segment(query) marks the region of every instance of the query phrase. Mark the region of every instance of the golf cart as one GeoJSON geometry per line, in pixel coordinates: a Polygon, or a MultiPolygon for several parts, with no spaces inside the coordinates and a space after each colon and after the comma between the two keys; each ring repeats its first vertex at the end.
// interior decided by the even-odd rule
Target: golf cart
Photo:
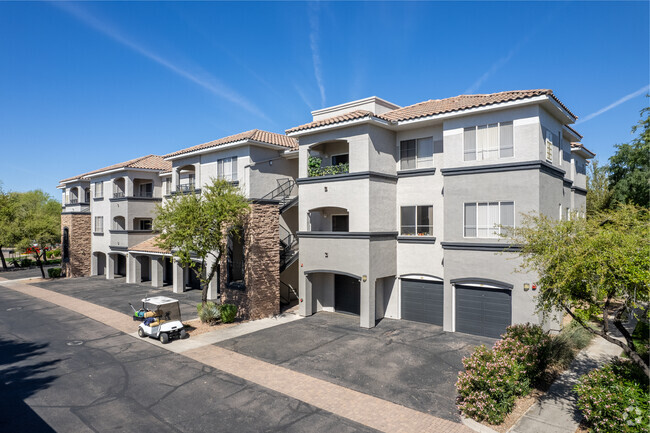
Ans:
{"type": "Polygon", "coordinates": [[[181,316],[179,302],[178,300],[162,296],[155,296],[142,299],[142,308],[136,311],[134,307],[130,304],[134,314],[133,319],[143,321],[139,325],[137,334],[141,337],[149,336],[160,340],[164,344],[175,338],[185,338],[187,334],[181,321],[181,316]]]}

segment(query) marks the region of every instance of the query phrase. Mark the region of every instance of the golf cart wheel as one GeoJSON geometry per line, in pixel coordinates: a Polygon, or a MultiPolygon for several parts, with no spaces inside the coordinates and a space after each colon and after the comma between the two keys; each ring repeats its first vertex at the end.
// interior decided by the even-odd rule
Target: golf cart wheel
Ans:
{"type": "Polygon", "coordinates": [[[145,331],[141,328],[138,328],[138,335],[142,338],[143,338],[147,335],[143,332],[145,331]]]}
{"type": "Polygon", "coordinates": [[[169,342],[169,337],[167,333],[161,333],[159,338],[162,344],[165,344],[169,342]]]}
{"type": "Polygon", "coordinates": [[[188,336],[186,331],[184,330],[186,329],[182,329],[180,332],[180,339],[184,339],[188,336]]]}

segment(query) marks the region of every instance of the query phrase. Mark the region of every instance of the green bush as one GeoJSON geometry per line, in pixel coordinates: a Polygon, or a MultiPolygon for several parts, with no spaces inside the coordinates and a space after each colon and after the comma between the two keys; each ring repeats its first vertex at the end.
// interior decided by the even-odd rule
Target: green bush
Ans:
{"type": "Polygon", "coordinates": [[[47,270],[49,278],[57,278],[61,277],[62,269],[60,268],[50,268],[47,270]]]}
{"type": "Polygon", "coordinates": [[[25,259],[20,260],[20,266],[23,267],[29,267],[31,266],[33,262],[32,260],[28,258],[23,258],[25,259]]]}
{"type": "Polygon", "coordinates": [[[219,310],[218,305],[213,302],[207,302],[204,309],[202,303],[197,304],[197,309],[198,315],[201,321],[205,323],[210,323],[212,324],[218,321],[221,317],[220,308],[219,310]]]}
{"type": "Polygon", "coordinates": [[[219,308],[221,315],[221,319],[223,323],[229,323],[234,322],[235,318],[237,314],[237,306],[232,304],[220,304],[219,308]]]}
{"type": "Polygon", "coordinates": [[[313,156],[308,157],[308,173],[309,177],[315,177],[327,175],[333,175],[347,173],[349,172],[349,163],[343,163],[335,165],[329,166],[322,166],[322,158],[313,156]]]}
{"type": "Polygon", "coordinates": [[[569,325],[565,326],[563,330],[557,335],[552,338],[548,347],[548,351],[547,356],[550,364],[563,368],[568,367],[575,357],[578,352],[587,346],[594,336],[576,321],[572,321],[569,325]]]}
{"type": "Polygon", "coordinates": [[[648,321],[648,317],[646,316],[639,319],[632,334],[632,338],[635,346],[638,352],[641,357],[647,360],[650,355],[650,325],[648,321]]]}
{"type": "Polygon", "coordinates": [[[530,391],[532,383],[539,377],[546,367],[548,347],[551,339],[540,326],[527,324],[508,327],[502,339],[496,342],[491,350],[482,345],[468,358],[463,359],[465,371],[460,373],[456,386],[459,395],[457,399],[458,408],[464,415],[479,421],[485,420],[493,424],[500,424],[512,410],[517,397],[527,395],[530,391]]]}
{"type": "Polygon", "coordinates": [[[575,391],[578,395],[578,406],[588,423],[592,432],[615,432],[628,433],[645,432],[650,422],[648,398],[648,385],[646,376],[633,362],[625,361],[615,361],[591,372],[581,377],[575,387],[575,391]]]}
{"type": "Polygon", "coordinates": [[[61,254],[61,250],[59,249],[54,249],[56,250],[51,250],[46,252],[46,255],[47,259],[50,259],[54,257],[59,257],[61,254]]]}

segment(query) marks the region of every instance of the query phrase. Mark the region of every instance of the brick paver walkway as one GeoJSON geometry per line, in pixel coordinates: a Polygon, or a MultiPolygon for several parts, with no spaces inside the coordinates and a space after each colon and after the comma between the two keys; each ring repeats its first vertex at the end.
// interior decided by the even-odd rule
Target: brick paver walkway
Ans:
{"type": "MultiPolygon", "coordinates": [[[[468,433],[473,432],[466,426],[427,414],[319,379],[212,345],[181,351],[182,355],[227,373],[238,377],[364,425],[385,432],[414,433],[418,432],[445,433],[468,433]]],[[[13,282],[0,279],[0,286],[41,299],[82,314],[128,334],[133,334],[134,325],[130,316],[72,297],[19,282],[13,282]]]]}

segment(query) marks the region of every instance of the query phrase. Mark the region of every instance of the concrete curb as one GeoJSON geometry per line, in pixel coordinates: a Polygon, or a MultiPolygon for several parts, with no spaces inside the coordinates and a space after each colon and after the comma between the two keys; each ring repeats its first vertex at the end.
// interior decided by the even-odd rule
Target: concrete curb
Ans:
{"type": "Polygon", "coordinates": [[[479,433],[498,433],[498,432],[472,419],[461,416],[461,420],[464,425],[479,433]]]}

